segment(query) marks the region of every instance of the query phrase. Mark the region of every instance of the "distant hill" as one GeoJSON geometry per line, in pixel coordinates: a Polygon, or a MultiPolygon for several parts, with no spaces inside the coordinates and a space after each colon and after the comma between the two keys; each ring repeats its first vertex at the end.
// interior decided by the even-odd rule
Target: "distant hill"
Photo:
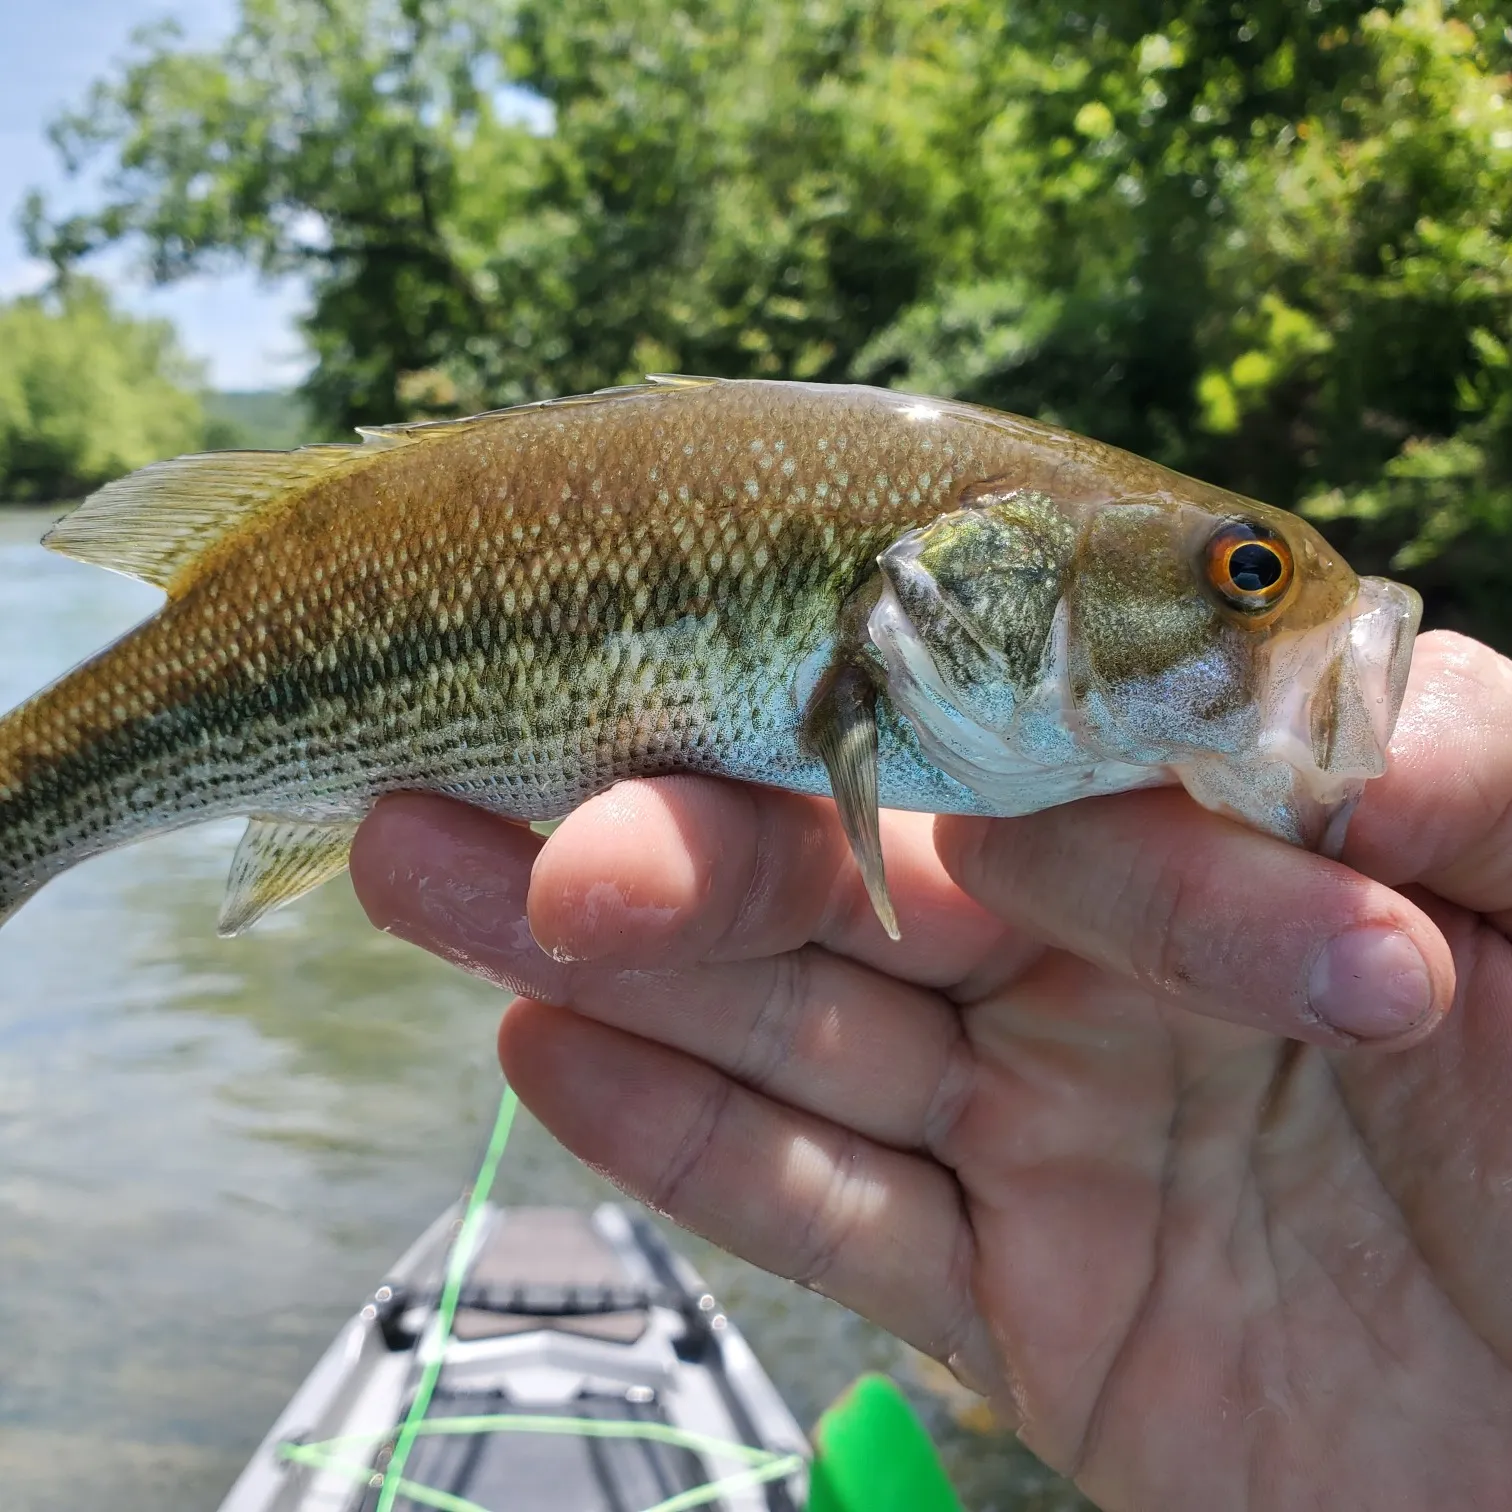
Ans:
{"type": "Polygon", "coordinates": [[[280,391],[224,391],[204,394],[203,404],[207,425],[207,445],[212,448],[288,449],[313,440],[324,439],[298,395],[280,391]]]}

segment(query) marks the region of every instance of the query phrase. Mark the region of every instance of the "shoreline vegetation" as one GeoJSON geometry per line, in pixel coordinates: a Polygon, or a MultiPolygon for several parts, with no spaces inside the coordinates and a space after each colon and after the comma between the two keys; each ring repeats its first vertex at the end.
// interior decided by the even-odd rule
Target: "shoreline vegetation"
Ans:
{"type": "Polygon", "coordinates": [[[297,393],[277,390],[210,390],[203,394],[201,402],[206,416],[206,449],[288,450],[314,440],[330,439],[315,422],[297,393]]]}
{"type": "Polygon", "coordinates": [[[0,308],[0,495],[64,497],[144,462],[272,421],[218,408],[163,326],[118,316],[86,275],[96,252],[131,250],[160,282],[230,266],[304,279],[310,295],[301,326],[313,366],[300,392],[317,439],[350,437],[352,426],[458,415],[675,372],[881,384],[1040,417],[1313,519],[1357,569],[1407,580],[1424,595],[1427,618],[1512,649],[1512,16],[1478,0],[1257,0],[1236,9],[1189,0],[1113,0],[1090,11],[1032,0],[700,0],[422,0],[241,0],[236,28],[221,44],[196,48],[171,27],[148,32],[50,131],[67,164],[93,173],[93,203],[78,211],[31,196],[21,216],[30,251],[60,271],[52,294],[0,308]],[[15,351],[36,356],[18,382],[15,351]]]}
{"type": "Polygon", "coordinates": [[[298,394],[272,391],[218,392],[206,388],[202,367],[185,355],[169,322],[134,318],[117,310],[107,290],[94,280],[70,275],[49,293],[0,303],[0,499],[9,504],[55,508],[152,461],[197,450],[286,449],[323,435],[298,394]]]}

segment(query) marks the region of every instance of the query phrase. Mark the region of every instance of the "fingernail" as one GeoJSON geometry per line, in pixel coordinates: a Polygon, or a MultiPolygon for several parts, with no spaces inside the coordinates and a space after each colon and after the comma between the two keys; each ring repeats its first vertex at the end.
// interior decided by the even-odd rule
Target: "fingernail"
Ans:
{"type": "Polygon", "coordinates": [[[1403,932],[1380,928],[1355,930],[1337,937],[1324,948],[1314,964],[1309,979],[1309,1004],[1323,1021],[1342,1032],[1365,1039],[1389,1038],[1411,1029],[1425,1018],[1432,1005],[1432,989],[1427,967],[1418,949],[1403,932]]]}

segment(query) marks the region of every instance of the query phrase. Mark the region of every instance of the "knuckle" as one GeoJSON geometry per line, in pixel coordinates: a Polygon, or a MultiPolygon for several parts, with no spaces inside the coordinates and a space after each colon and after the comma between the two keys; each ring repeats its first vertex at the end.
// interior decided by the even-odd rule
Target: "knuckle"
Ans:
{"type": "Polygon", "coordinates": [[[696,1175],[708,1158],[728,1109],[735,1086],[727,1077],[713,1075],[708,1090],[690,1119],[677,1146],[666,1161],[646,1194],[646,1201],[654,1210],[675,1218],[696,1175]]]}
{"type": "Polygon", "coordinates": [[[948,1149],[958,1126],[973,1098],[976,1086],[977,1059],[959,1017],[952,1013],[949,1017],[950,1037],[943,1051],[941,1070],[922,1118],[920,1140],[922,1148],[938,1155],[948,1149]]]}
{"type": "Polygon", "coordinates": [[[800,950],[769,958],[767,964],[769,980],[755,1016],[744,1037],[734,1068],[734,1075],[745,1084],[761,1091],[768,1087],[789,1059],[811,992],[812,964],[808,950],[800,950]]]}
{"type": "Polygon", "coordinates": [[[1190,853],[1166,852],[1149,858],[1131,872],[1129,887],[1131,897],[1128,954],[1133,976],[1144,985],[1179,994],[1191,987],[1197,975],[1196,936],[1192,926],[1195,901],[1207,894],[1201,857],[1190,853]]]}
{"type": "Polygon", "coordinates": [[[792,1245],[791,1279],[808,1288],[823,1291],[825,1281],[848,1250],[861,1217],[865,1149],[858,1136],[847,1133],[832,1157],[830,1179],[816,1188],[798,1226],[792,1245]]]}

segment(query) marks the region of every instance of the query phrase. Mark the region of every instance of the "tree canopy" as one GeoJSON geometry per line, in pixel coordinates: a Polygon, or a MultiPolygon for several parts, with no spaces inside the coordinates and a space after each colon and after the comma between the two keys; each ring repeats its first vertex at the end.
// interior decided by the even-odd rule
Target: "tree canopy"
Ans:
{"type": "Polygon", "coordinates": [[[116,476],[166,456],[198,449],[206,436],[199,394],[200,371],[180,352],[171,326],[162,321],[132,319],[113,310],[103,289],[86,279],[71,278],[51,297],[20,298],[0,308],[0,500],[50,500],[76,496],[116,476]]]}
{"type": "Polygon", "coordinates": [[[1349,0],[1115,0],[1091,10],[1034,0],[242,0],[240,28],[222,49],[196,53],[161,29],[55,133],[70,162],[103,153],[112,168],[96,212],[54,220],[34,201],[28,218],[34,245],[65,267],[104,243],[136,238],[164,279],[227,259],[312,280],[310,402],[328,425],[449,413],[604,385],[656,370],[881,382],[1037,413],[1282,505],[1311,509],[1366,567],[1392,565],[1424,588],[1435,614],[1512,638],[1505,574],[1512,563],[1512,6],[1412,0],[1372,7],[1349,0]]]}

